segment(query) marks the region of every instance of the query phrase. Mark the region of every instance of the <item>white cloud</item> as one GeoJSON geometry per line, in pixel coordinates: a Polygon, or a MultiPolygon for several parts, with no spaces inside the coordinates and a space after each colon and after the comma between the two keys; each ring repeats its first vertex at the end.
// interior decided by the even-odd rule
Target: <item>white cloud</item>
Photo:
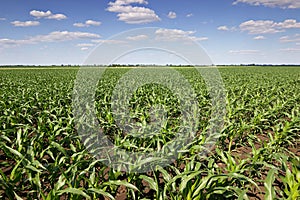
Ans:
{"type": "Polygon", "coordinates": [[[252,39],[257,40],[263,40],[267,38],[264,36],[257,36],[252,39]]]}
{"type": "Polygon", "coordinates": [[[194,14],[190,13],[185,16],[187,17],[192,17],[193,15],[194,14]]]}
{"type": "Polygon", "coordinates": [[[194,31],[185,31],[177,29],[161,29],[163,28],[156,30],[155,34],[156,34],[157,37],[156,38],[160,40],[169,40],[174,41],[179,40],[186,39],[190,37],[196,32],[194,31]]]}
{"type": "Polygon", "coordinates": [[[67,19],[67,17],[63,14],[54,14],[48,17],[47,18],[47,19],[51,19],[60,20],[67,19]]]}
{"type": "Polygon", "coordinates": [[[148,36],[146,35],[139,35],[135,36],[130,36],[125,39],[127,39],[133,41],[137,41],[144,40],[148,39],[148,36]]]}
{"type": "Polygon", "coordinates": [[[258,21],[251,20],[244,22],[239,26],[241,31],[244,31],[249,33],[250,34],[268,34],[281,32],[285,32],[286,29],[296,28],[300,28],[300,23],[298,22],[294,19],[288,19],[282,22],[275,22],[271,20],[256,20],[258,21]]]}
{"type": "Polygon", "coordinates": [[[89,47],[94,47],[95,45],[96,44],[88,43],[81,43],[76,45],[77,47],[81,47],[79,48],[83,51],[89,50],[91,48],[89,47]]]}
{"type": "Polygon", "coordinates": [[[36,26],[40,25],[40,22],[36,21],[23,21],[25,22],[18,21],[15,21],[11,22],[11,24],[17,27],[25,27],[36,26]]]}
{"type": "Polygon", "coordinates": [[[123,44],[127,43],[127,42],[120,40],[103,40],[97,39],[99,40],[92,40],[93,43],[97,43],[110,44],[123,44]]]}
{"type": "Polygon", "coordinates": [[[87,43],[81,43],[76,45],[79,47],[91,47],[95,46],[95,44],[87,43]]]}
{"type": "Polygon", "coordinates": [[[52,19],[59,20],[68,19],[66,18],[68,17],[63,14],[54,14],[49,10],[45,12],[43,11],[32,10],[31,12],[30,10],[30,15],[39,19],[40,18],[52,19]]]}
{"type": "Polygon", "coordinates": [[[5,18],[0,18],[0,21],[5,21],[7,19],[5,18]]]}
{"type": "Polygon", "coordinates": [[[230,50],[229,53],[231,54],[246,55],[261,54],[261,52],[257,50],[230,50]]]}
{"type": "Polygon", "coordinates": [[[285,49],[281,49],[279,50],[283,52],[294,53],[300,53],[300,48],[286,48],[285,49]]]}
{"type": "Polygon", "coordinates": [[[235,5],[239,3],[246,3],[251,5],[258,6],[262,5],[268,7],[279,7],[285,9],[293,9],[300,8],[300,1],[298,0],[236,0],[233,4],[235,5]]]}
{"type": "Polygon", "coordinates": [[[230,27],[223,25],[224,26],[219,26],[217,29],[217,30],[222,31],[235,31],[238,29],[235,27],[230,27]]]}
{"type": "Polygon", "coordinates": [[[85,23],[74,23],[73,26],[78,27],[83,27],[96,26],[100,26],[101,24],[101,22],[92,20],[89,20],[85,21],[85,23]]]}
{"type": "Polygon", "coordinates": [[[116,5],[128,5],[133,3],[142,4],[147,4],[149,3],[145,0],[117,0],[114,2],[110,2],[109,5],[113,4],[116,5]]]}
{"type": "Polygon", "coordinates": [[[141,10],[137,12],[135,12],[121,13],[116,16],[118,16],[120,21],[123,21],[129,24],[143,24],[152,22],[160,20],[157,15],[155,15],[154,11],[146,10],[146,12],[144,12],[140,11],[144,8],[141,8],[141,10]]]}
{"type": "Polygon", "coordinates": [[[275,26],[279,27],[280,28],[286,29],[293,28],[300,28],[300,22],[296,22],[298,21],[294,19],[288,19],[283,22],[276,23],[275,26]]]}
{"type": "Polygon", "coordinates": [[[78,32],[60,31],[54,31],[56,32],[52,32],[46,35],[39,35],[32,38],[30,39],[37,42],[51,42],[64,41],[81,39],[85,39],[100,38],[100,35],[92,33],[84,32],[78,32]]]}
{"type": "Polygon", "coordinates": [[[177,16],[175,12],[170,11],[168,14],[168,18],[173,19],[175,19],[177,16]]]}
{"type": "Polygon", "coordinates": [[[27,44],[31,44],[33,43],[29,40],[15,40],[6,38],[2,38],[1,40],[0,38],[0,46],[5,48],[10,47],[18,46],[20,45],[27,44]]]}
{"type": "Polygon", "coordinates": [[[78,27],[86,27],[88,26],[84,23],[74,23],[73,26],[78,27]]]}
{"type": "Polygon", "coordinates": [[[288,36],[282,36],[281,38],[280,36],[280,40],[279,38],[280,42],[291,42],[294,40],[290,38],[292,37],[288,36]]]}
{"type": "Polygon", "coordinates": [[[239,26],[241,30],[241,31],[245,31],[249,33],[250,34],[263,34],[274,33],[283,32],[283,30],[280,30],[278,29],[274,26],[275,22],[270,20],[259,20],[257,21],[251,20],[244,22],[239,26]]]}
{"type": "Polygon", "coordinates": [[[217,28],[218,30],[223,31],[229,31],[230,29],[226,26],[221,26],[217,28]]]}
{"type": "Polygon", "coordinates": [[[59,31],[55,31],[45,35],[39,35],[31,37],[27,39],[20,40],[16,40],[4,38],[0,39],[0,42],[1,46],[6,47],[12,47],[27,44],[35,44],[45,42],[60,42],[73,40],[84,39],[91,39],[100,38],[100,35],[92,33],[82,32],[77,32],[59,31]]]}
{"type": "Polygon", "coordinates": [[[87,25],[96,26],[100,26],[101,24],[101,22],[92,20],[88,20],[85,22],[87,25]]]}
{"type": "Polygon", "coordinates": [[[32,10],[31,12],[30,10],[30,15],[33,16],[37,18],[44,18],[48,17],[52,15],[52,12],[48,10],[48,11],[45,12],[43,11],[32,10]]]}
{"type": "Polygon", "coordinates": [[[282,42],[284,43],[293,42],[297,42],[295,43],[300,42],[300,34],[296,34],[292,36],[283,36],[279,39],[281,43],[282,42]]]}
{"type": "MultiPolygon", "coordinates": [[[[209,39],[208,37],[202,37],[198,38],[195,38],[196,41],[205,41],[209,39]]],[[[191,37],[191,39],[192,39],[192,38],[191,37]]]]}
{"type": "Polygon", "coordinates": [[[148,2],[144,0],[117,0],[114,2],[109,2],[109,6],[106,11],[118,13],[117,15],[119,20],[129,24],[143,24],[158,21],[160,21],[160,19],[153,10],[149,9],[149,8],[137,6],[132,6],[128,4],[134,3],[143,4],[148,4],[148,2]]]}
{"type": "Polygon", "coordinates": [[[180,41],[188,40],[201,41],[208,40],[208,38],[206,37],[202,37],[200,38],[193,36],[195,33],[195,31],[185,31],[177,29],[161,29],[163,28],[156,30],[155,35],[156,33],[156,38],[157,40],[168,41],[175,41],[182,40],[180,41]]]}

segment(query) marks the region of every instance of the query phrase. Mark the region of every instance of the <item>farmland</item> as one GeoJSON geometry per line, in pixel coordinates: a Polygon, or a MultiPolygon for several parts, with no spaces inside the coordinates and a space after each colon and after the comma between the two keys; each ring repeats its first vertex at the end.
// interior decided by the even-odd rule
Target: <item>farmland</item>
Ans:
{"type": "MultiPolygon", "coordinates": [[[[7,199],[194,199],[296,199],[300,197],[300,67],[224,67],[219,69],[226,93],[226,109],[223,126],[218,139],[206,156],[202,155],[209,119],[213,110],[203,79],[193,68],[176,68],[189,82],[197,96],[200,113],[196,134],[190,145],[171,162],[162,167],[153,165],[148,172],[139,173],[117,170],[107,166],[87,149],[82,138],[78,135],[72,108],[73,90],[78,68],[58,68],[53,69],[49,68],[39,69],[0,69],[0,199],[7,199]]],[[[130,68],[109,68],[97,88],[95,95],[96,114],[100,127],[114,145],[132,152],[136,151],[145,152],[161,148],[175,137],[179,127],[180,105],[171,91],[156,84],[148,84],[138,89],[130,102],[130,107],[135,113],[134,117],[135,123],[149,123],[149,110],[152,105],[164,104],[168,112],[167,123],[162,132],[149,138],[137,138],[119,129],[110,111],[112,103],[111,96],[118,81],[130,68]]]]}

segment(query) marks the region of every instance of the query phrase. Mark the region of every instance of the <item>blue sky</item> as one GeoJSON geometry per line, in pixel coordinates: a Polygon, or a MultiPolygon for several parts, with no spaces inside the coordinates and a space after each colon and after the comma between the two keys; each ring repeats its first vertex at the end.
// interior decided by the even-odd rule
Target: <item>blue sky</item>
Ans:
{"type": "MultiPolygon", "coordinates": [[[[82,64],[100,43],[109,43],[116,48],[122,43],[111,38],[112,36],[132,29],[148,27],[158,27],[160,33],[167,35],[169,40],[175,43],[184,42],[184,38],[188,38],[200,44],[210,57],[214,64],[246,64],[250,63],[265,64],[300,64],[300,0],[294,0],[172,0],[90,0],[86,1],[80,0],[2,0],[0,10],[0,65],[29,64],[41,65],[48,64],[82,64]]],[[[141,35],[132,36],[129,40],[136,40],[143,41],[147,36],[141,35]]],[[[140,51],[136,56],[143,58],[140,51]]]]}

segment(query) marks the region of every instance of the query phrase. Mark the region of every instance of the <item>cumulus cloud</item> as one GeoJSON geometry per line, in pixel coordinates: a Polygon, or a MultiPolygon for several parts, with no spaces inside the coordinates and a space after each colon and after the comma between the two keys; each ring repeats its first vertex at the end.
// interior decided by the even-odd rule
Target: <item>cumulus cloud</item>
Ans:
{"type": "Polygon", "coordinates": [[[25,22],[18,21],[15,21],[11,22],[11,24],[17,27],[25,27],[36,26],[40,25],[40,22],[36,21],[23,21],[25,22]]]}
{"type": "Polygon", "coordinates": [[[177,29],[161,29],[163,28],[156,30],[155,34],[156,34],[157,37],[156,38],[160,40],[169,40],[173,41],[185,39],[192,37],[191,35],[192,35],[196,32],[194,31],[185,31],[177,29]]]}
{"type": "Polygon", "coordinates": [[[197,37],[193,36],[195,33],[195,31],[185,31],[177,29],[161,29],[163,28],[156,30],[155,35],[156,33],[156,38],[157,40],[170,41],[180,41],[188,40],[201,41],[208,40],[208,38],[206,37],[197,37]]]}
{"type": "Polygon", "coordinates": [[[173,19],[175,19],[177,16],[175,12],[170,11],[168,14],[168,18],[173,19]]]}
{"type": "Polygon", "coordinates": [[[74,23],[73,26],[78,27],[83,27],[96,26],[100,26],[101,24],[101,22],[92,20],[89,20],[85,21],[85,23],[74,23]]]}
{"type": "Polygon", "coordinates": [[[106,11],[118,13],[117,15],[119,20],[129,24],[143,24],[158,21],[162,20],[156,14],[153,10],[152,10],[148,8],[139,6],[135,6],[129,5],[133,3],[140,4],[148,4],[148,2],[144,0],[117,0],[114,2],[109,2],[109,6],[106,11]]]}
{"type": "Polygon", "coordinates": [[[5,21],[7,19],[5,18],[0,18],[0,21],[5,21]]]}
{"type": "Polygon", "coordinates": [[[144,40],[148,39],[148,36],[146,35],[139,35],[135,36],[130,36],[125,39],[127,39],[133,41],[137,41],[144,40]]]}
{"type": "Polygon", "coordinates": [[[219,26],[217,29],[221,31],[229,31],[230,29],[226,26],[219,26]]]}
{"type": "Polygon", "coordinates": [[[22,45],[27,44],[35,44],[43,42],[60,42],[73,40],[84,39],[93,39],[100,38],[100,35],[92,33],[84,32],[78,32],[60,31],[55,31],[45,35],[39,35],[31,37],[27,39],[20,40],[16,40],[4,38],[0,39],[0,42],[1,46],[6,47],[10,47],[22,45]]]}
{"type": "Polygon", "coordinates": [[[187,17],[192,17],[193,15],[194,14],[190,13],[185,16],[187,17]]]}
{"type": "Polygon", "coordinates": [[[288,19],[283,22],[276,23],[275,26],[279,27],[280,28],[286,29],[293,28],[300,28],[300,22],[296,22],[298,21],[294,19],[288,19]]]}
{"type": "Polygon", "coordinates": [[[85,22],[87,25],[96,26],[100,26],[101,24],[101,22],[92,20],[88,20],[85,22]]]}
{"type": "Polygon", "coordinates": [[[300,8],[300,1],[298,0],[236,0],[233,4],[235,5],[239,3],[246,3],[251,5],[258,6],[262,5],[268,7],[278,7],[284,9],[295,9],[300,8]]]}
{"type": "Polygon", "coordinates": [[[33,16],[37,18],[44,18],[48,17],[52,15],[52,12],[48,10],[48,11],[45,12],[43,11],[32,10],[31,12],[30,10],[30,15],[33,16]]]}
{"type": "Polygon", "coordinates": [[[78,32],[60,31],[55,31],[45,35],[39,35],[32,38],[29,40],[32,40],[36,42],[51,42],[64,41],[80,39],[87,39],[96,38],[100,38],[100,35],[92,33],[84,32],[78,32]]]}
{"type": "Polygon", "coordinates": [[[271,20],[256,20],[258,21],[251,20],[244,22],[239,26],[241,31],[244,31],[249,33],[250,34],[269,34],[273,33],[284,32],[286,28],[287,29],[296,28],[300,28],[300,23],[298,22],[294,19],[288,19],[282,22],[275,22],[271,20]]]}
{"type": "Polygon", "coordinates": [[[256,40],[262,40],[266,39],[265,36],[257,36],[252,39],[256,40]]]}
{"type": "Polygon", "coordinates": [[[140,11],[128,12],[118,14],[119,20],[122,21],[123,21],[129,24],[143,24],[152,22],[157,21],[159,21],[159,19],[157,15],[155,15],[154,11],[153,11],[146,9],[145,8],[145,13],[141,10],[144,10],[144,8],[142,8],[138,10],[140,11]]]}
{"type": "Polygon", "coordinates": [[[54,14],[49,10],[45,12],[45,11],[32,10],[31,12],[30,10],[30,15],[39,19],[42,18],[51,19],[60,20],[67,19],[67,16],[63,14],[54,14]]]}
{"type": "Polygon", "coordinates": [[[247,55],[260,54],[262,53],[258,50],[230,50],[229,53],[232,54],[247,55]]]}
{"type": "Polygon", "coordinates": [[[51,19],[60,20],[67,19],[67,17],[63,14],[54,14],[48,17],[47,18],[47,19],[51,19]]]}
{"type": "Polygon", "coordinates": [[[80,27],[86,27],[88,26],[84,23],[74,23],[73,26],[78,27],[82,28],[80,27]]]}
{"type": "Polygon", "coordinates": [[[293,42],[297,42],[295,43],[300,42],[300,34],[296,34],[292,36],[283,36],[279,39],[280,41],[281,42],[286,43],[293,42]]]}
{"type": "Polygon", "coordinates": [[[264,34],[273,33],[282,32],[284,31],[277,28],[274,26],[275,22],[270,20],[259,20],[257,21],[251,20],[244,22],[239,26],[241,30],[241,31],[245,31],[249,33],[250,34],[264,34]]]}

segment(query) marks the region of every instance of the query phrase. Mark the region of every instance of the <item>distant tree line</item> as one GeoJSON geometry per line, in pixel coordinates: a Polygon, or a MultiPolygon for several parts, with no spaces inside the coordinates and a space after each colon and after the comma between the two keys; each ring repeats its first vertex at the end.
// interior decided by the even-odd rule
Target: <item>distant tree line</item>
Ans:
{"type": "MultiPolygon", "coordinates": [[[[62,64],[60,65],[0,65],[0,68],[48,68],[46,67],[52,68],[65,67],[63,68],[74,67],[113,67],[120,68],[125,67],[123,68],[130,67],[179,67],[207,67],[207,65],[182,65],[168,64],[164,65],[148,64],[121,64],[101,65],[95,65],[97,64],[91,65],[66,65],[62,64]]],[[[254,64],[238,64],[218,65],[212,65],[210,66],[225,67],[300,67],[300,64],[275,64],[277,65],[271,64],[256,64],[252,63],[254,64]]]]}

